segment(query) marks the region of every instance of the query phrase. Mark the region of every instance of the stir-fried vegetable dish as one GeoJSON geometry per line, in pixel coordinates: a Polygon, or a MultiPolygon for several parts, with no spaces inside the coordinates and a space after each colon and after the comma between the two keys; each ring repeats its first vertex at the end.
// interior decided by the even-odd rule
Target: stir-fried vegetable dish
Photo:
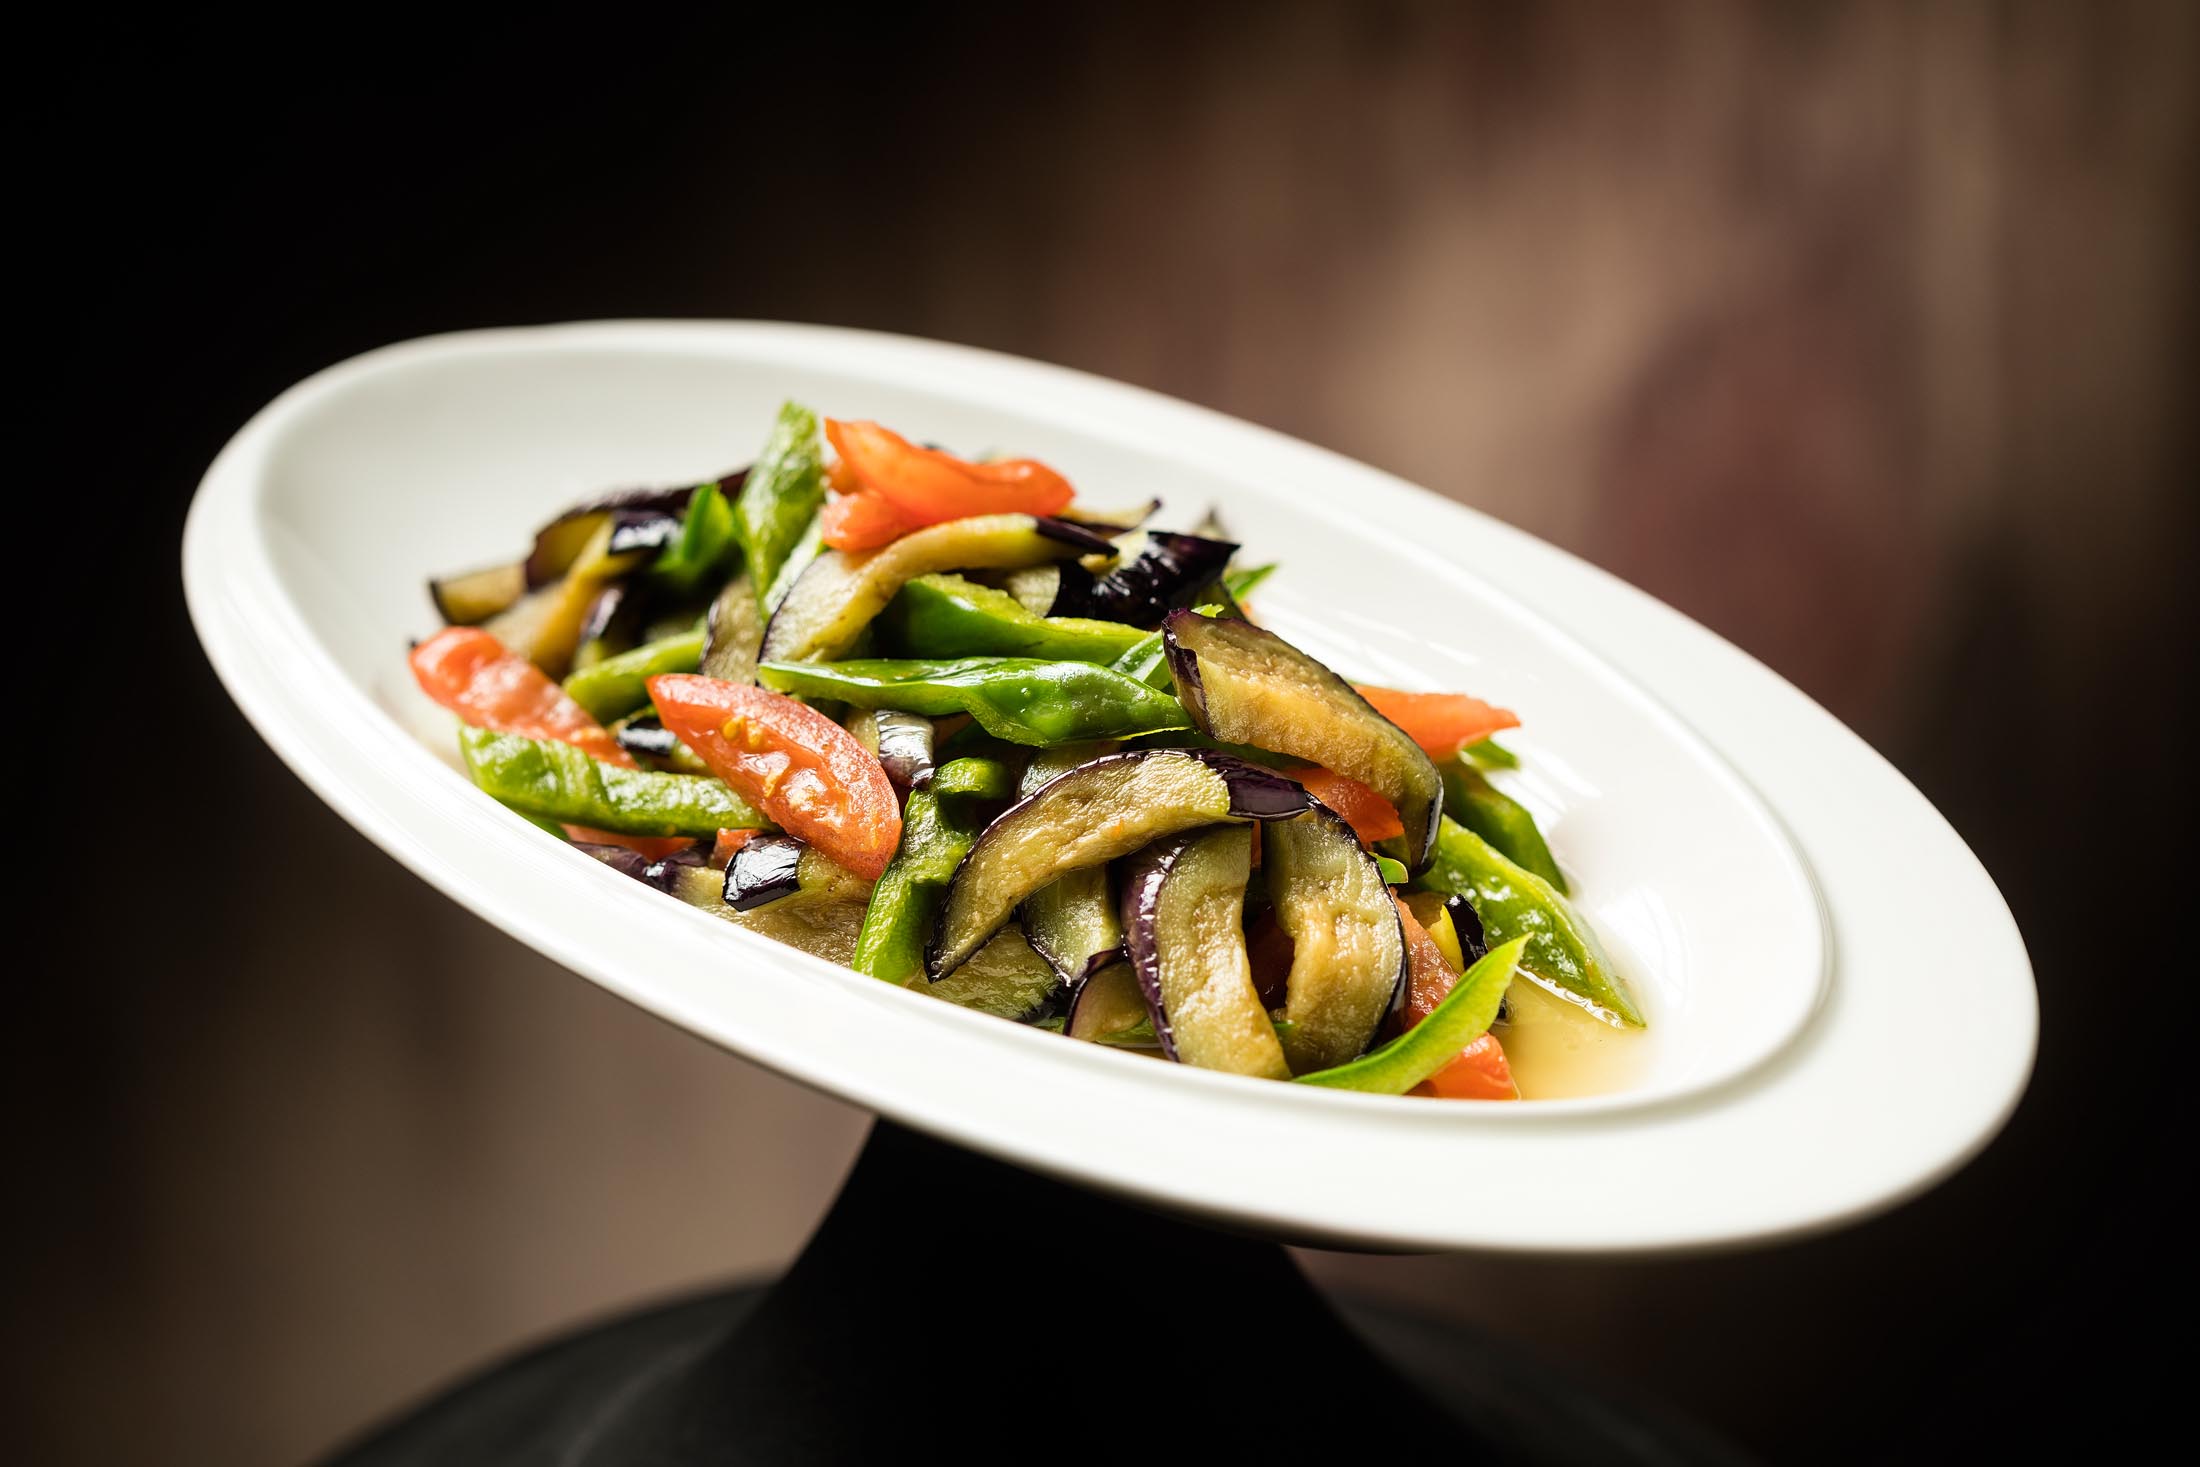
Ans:
{"type": "Polygon", "coordinates": [[[512,562],[430,582],[444,627],[411,650],[419,687],[459,717],[462,761],[482,791],[580,852],[678,900],[873,978],[1082,1041],[1213,1070],[1340,1089],[1461,1099],[1519,1098],[1504,1046],[1527,982],[1543,1021],[1639,1030],[1644,1013],[1570,896],[1567,879],[1528,808],[1504,791],[1518,760],[1492,738],[1520,720],[1464,691],[1404,691],[1357,683],[1259,623],[1251,593],[1276,567],[1249,564],[1211,516],[1172,530],[1157,499],[1116,511],[1091,508],[1057,469],[1025,457],[962,458],[871,422],[826,420],[788,403],[752,465],[699,485],[611,493],[558,514],[512,562]]]}

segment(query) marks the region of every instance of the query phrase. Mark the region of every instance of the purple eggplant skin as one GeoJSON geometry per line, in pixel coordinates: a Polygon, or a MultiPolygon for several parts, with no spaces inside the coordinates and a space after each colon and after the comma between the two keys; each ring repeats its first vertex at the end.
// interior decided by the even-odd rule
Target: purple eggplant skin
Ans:
{"type": "Polygon", "coordinates": [[[1287,1080],[1291,1074],[1275,1030],[1254,986],[1242,934],[1242,906],[1250,865],[1250,832],[1242,826],[1209,826],[1154,843],[1128,863],[1122,894],[1122,918],[1129,958],[1143,993],[1160,1048],[1169,1060],[1235,1073],[1287,1080]],[[1172,973],[1182,1014],[1170,1012],[1172,973]]]}
{"type": "Polygon", "coordinates": [[[629,753],[661,758],[670,756],[680,741],[653,716],[628,720],[615,733],[616,742],[629,753]]]}
{"type": "Polygon", "coordinates": [[[1230,815],[1243,819],[1265,821],[1288,819],[1313,807],[1316,803],[1299,783],[1277,772],[1217,750],[1177,750],[1204,763],[1224,777],[1230,796],[1230,815]]]}
{"type": "Polygon", "coordinates": [[[935,728],[932,720],[921,715],[893,710],[878,710],[875,714],[877,742],[876,756],[892,784],[904,794],[929,784],[935,771],[935,728]]]}
{"type": "Polygon", "coordinates": [[[612,532],[606,551],[613,554],[645,549],[660,550],[678,536],[683,526],[683,516],[652,508],[624,508],[611,511],[612,532]]]}
{"type": "Polygon", "coordinates": [[[733,856],[726,869],[723,893],[726,906],[745,912],[795,894],[801,890],[801,858],[806,844],[798,838],[780,835],[764,835],[752,838],[733,856]]]}
{"type": "Polygon", "coordinates": [[[1145,545],[1139,553],[1101,576],[1077,576],[1064,566],[1051,615],[1110,620],[1151,628],[1172,611],[1192,604],[1220,580],[1239,547],[1236,543],[1175,532],[1147,532],[1145,545]]]}
{"type": "Polygon", "coordinates": [[[1164,645],[1179,700],[1200,732],[1222,742],[1248,744],[1322,765],[1370,786],[1396,808],[1405,826],[1404,834],[1383,847],[1415,872],[1429,864],[1441,815],[1442,778],[1427,754],[1331,670],[1278,635],[1242,619],[1209,617],[1178,609],[1163,622],[1164,645]],[[1262,686],[1267,696],[1252,703],[1229,695],[1231,681],[1262,686]],[[1243,660],[1236,670],[1225,659],[1233,654],[1243,660]],[[1217,660],[1212,668],[1202,666],[1203,657],[1217,660]]]}
{"type": "MultiPolygon", "coordinates": [[[[646,488],[617,491],[574,505],[538,530],[524,565],[527,589],[543,586],[563,575],[605,517],[625,511],[669,516],[677,522],[683,517],[697,484],[670,488],[646,488]]],[[[747,478],[746,466],[714,480],[728,499],[735,497],[747,478]]]]}
{"type": "Polygon", "coordinates": [[[1107,536],[1074,520],[1052,517],[1035,517],[1034,530],[1040,537],[1082,549],[1095,554],[1112,554],[1116,546],[1107,536]]]}
{"type": "Polygon", "coordinates": [[[1225,754],[1205,750],[1149,749],[1102,756],[1060,775],[998,816],[975,840],[950,882],[926,956],[926,973],[935,981],[953,971],[1008,921],[1024,900],[1065,873],[1116,859],[1186,829],[1223,821],[1285,819],[1311,808],[1312,798],[1294,781],[1225,754]]]}
{"type": "Polygon", "coordinates": [[[1462,950],[1465,966],[1470,967],[1490,951],[1484,928],[1478,914],[1466,897],[1454,894],[1447,897],[1445,909],[1451,919],[1462,950]]]}
{"type": "Polygon", "coordinates": [[[654,862],[626,846],[574,841],[573,848],[632,878],[661,891],[672,892],[682,870],[703,865],[706,855],[700,845],[692,845],[654,862]]]}

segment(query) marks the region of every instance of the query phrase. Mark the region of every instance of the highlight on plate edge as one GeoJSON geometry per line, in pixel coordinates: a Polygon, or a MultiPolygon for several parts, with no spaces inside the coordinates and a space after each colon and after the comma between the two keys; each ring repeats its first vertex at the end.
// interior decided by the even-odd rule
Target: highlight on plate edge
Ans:
{"type": "Polygon", "coordinates": [[[1091,507],[1054,468],[1026,457],[963,458],[869,422],[826,419],[787,403],[752,464],[698,485],[613,492],[557,513],[513,561],[429,582],[444,629],[413,645],[410,669],[426,694],[457,715],[463,763],[480,790],[576,850],[679,901],[881,981],[1123,1053],[1298,1084],[1459,1100],[1513,1100],[1611,1087],[1648,1022],[1583,914],[1530,811],[1502,788],[1520,758],[1493,737],[1521,720],[1465,692],[1410,692],[1352,682],[1259,623],[1252,594],[1279,567],[1251,564],[1211,512],[1171,530],[1161,500],[1091,507]]]}

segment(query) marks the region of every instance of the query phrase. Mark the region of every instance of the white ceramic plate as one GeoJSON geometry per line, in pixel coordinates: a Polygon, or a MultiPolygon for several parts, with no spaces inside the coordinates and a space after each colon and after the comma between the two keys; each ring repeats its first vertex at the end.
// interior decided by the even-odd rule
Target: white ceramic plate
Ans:
{"type": "Polygon", "coordinates": [[[1993,883],[1929,804],[1860,740],[1757,662],[1657,602],[1541,542],[1364,466],[1191,406],[1066,370],[936,343],[803,326],[655,324],[573,326],[440,337],[377,351],[310,378],[254,418],[208,471],[186,528],[185,583],[196,628],[231,694],[286,762],[352,823],[437,887],[537,949],[666,1018],[779,1071],[920,1128],[1052,1173],[1295,1240],[1367,1247],[1630,1251],[1713,1246],[1822,1228],[1894,1203],[1946,1175],[1998,1129],[2028,1075],[2037,1017],[2026,953],[1993,883]],[[1504,1107],[1337,1094],[1216,1075],[1072,1043],[865,980],[682,907],[550,842],[473,790],[449,763],[450,721],[414,691],[402,659],[406,639],[432,628],[423,576],[507,556],[548,512],[610,485],[692,481],[746,460],[785,396],[967,447],[998,446],[1047,458],[1097,504],[1160,495],[1186,517],[1214,503],[1253,557],[1285,563],[1258,596],[1262,618],[1349,674],[1398,686],[1464,687],[1523,712],[1521,794],[1541,815],[1591,921],[1611,940],[1654,1021],[1647,1071],[1622,1095],[1504,1107]]]}

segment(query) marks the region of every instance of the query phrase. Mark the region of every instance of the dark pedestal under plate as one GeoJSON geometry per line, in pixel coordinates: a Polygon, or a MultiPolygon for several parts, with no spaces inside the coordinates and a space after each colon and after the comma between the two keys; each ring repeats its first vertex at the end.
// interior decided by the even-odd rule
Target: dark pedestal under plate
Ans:
{"type": "Polygon", "coordinates": [[[808,1247],[780,1280],[645,1309],[558,1339],[468,1381],[346,1450],[338,1467],[671,1467],[675,1464],[1118,1458],[1125,1460],[1718,1464],[1745,1461],[1733,1448],[1640,1402],[1618,1402],[1473,1331],[1317,1293],[1282,1247],[1150,1212],[962,1151],[882,1121],[808,1247]]]}

